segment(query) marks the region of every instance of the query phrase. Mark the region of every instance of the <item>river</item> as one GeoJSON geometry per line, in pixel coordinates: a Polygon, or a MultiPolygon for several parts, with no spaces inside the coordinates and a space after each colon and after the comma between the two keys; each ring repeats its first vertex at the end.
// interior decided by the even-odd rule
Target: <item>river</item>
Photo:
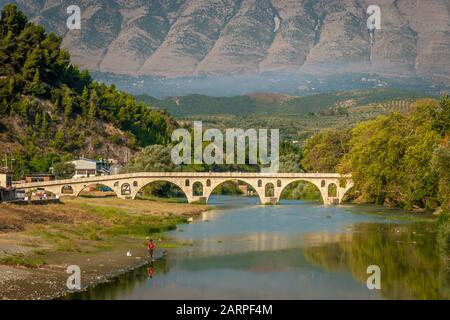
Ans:
{"type": "Polygon", "coordinates": [[[192,223],[179,226],[178,230],[170,232],[165,236],[185,245],[167,250],[167,256],[154,262],[151,269],[147,266],[121,276],[111,283],[100,285],[85,292],[69,295],[70,299],[449,299],[448,272],[436,247],[436,224],[429,218],[418,218],[400,211],[371,206],[351,206],[325,207],[318,203],[285,200],[278,206],[259,206],[257,198],[213,196],[210,203],[217,206],[214,210],[205,212],[192,223]],[[369,276],[366,269],[372,265],[380,266],[381,275],[381,289],[369,290],[366,283],[369,276]]]}

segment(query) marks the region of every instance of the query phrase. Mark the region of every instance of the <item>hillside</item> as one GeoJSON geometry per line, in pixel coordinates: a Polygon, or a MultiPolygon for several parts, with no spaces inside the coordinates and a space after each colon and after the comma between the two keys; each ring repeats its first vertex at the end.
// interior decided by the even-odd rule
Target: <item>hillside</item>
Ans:
{"type": "Polygon", "coordinates": [[[279,129],[283,139],[302,141],[323,129],[334,128],[348,128],[359,122],[372,119],[382,114],[388,114],[395,111],[402,112],[408,112],[412,103],[423,96],[421,94],[391,89],[376,89],[313,95],[304,97],[300,97],[278,94],[265,94],[261,93],[234,97],[213,97],[198,95],[191,95],[158,100],[148,96],[137,96],[137,100],[143,101],[159,108],[166,110],[179,119],[180,124],[197,120],[202,120],[205,127],[210,127],[224,129],[232,127],[245,128],[272,128],[279,129]]]}
{"type": "Polygon", "coordinates": [[[338,92],[312,95],[301,97],[280,94],[258,93],[246,95],[230,97],[213,97],[195,94],[179,97],[175,97],[164,99],[158,99],[145,95],[137,95],[137,100],[144,102],[165,110],[176,117],[212,115],[250,115],[250,114],[287,116],[294,115],[302,115],[320,112],[335,107],[352,107],[363,106],[371,104],[379,104],[394,100],[413,100],[423,96],[422,94],[406,91],[391,89],[375,89],[371,90],[359,90],[347,92],[338,92]]]}
{"type": "MultiPolygon", "coordinates": [[[[319,0],[315,1],[253,0],[171,0],[151,1],[137,0],[125,1],[113,0],[83,1],[79,3],[82,13],[82,31],[67,32],[66,23],[68,1],[38,0],[12,0],[38,23],[64,37],[63,47],[70,50],[76,63],[91,70],[117,74],[179,77],[196,75],[245,74],[273,72],[287,72],[307,74],[370,73],[392,77],[425,77],[450,83],[450,3],[445,0],[375,0],[319,0]],[[382,17],[381,30],[376,30],[372,43],[366,24],[368,16],[366,12],[369,5],[380,5],[382,17]]],[[[0,6],[12,1],[2,0],[0,6]]]]}
{"type": "Polygon", "coordinates": [[[17,174],[32,171],[47,171],[51,165],[64,159],[79,156],[113,158],[123,160],[126,156],[142,147],[156,143],[166,143],[169,139],[169,134],[175,123],[166,113],[152,109],[142,103],[137,103],[132,96],[119,91],[114,87],[94,82],[88,72],[81,72],[71,62],[69,53],[59,47],[63,40],[52,33],[46,33],[44,28],[28,21],[26,16],[10,4],[3,9],[0,24],[0,154],[6,154],[15,159],[14,168],[17,174]]]}

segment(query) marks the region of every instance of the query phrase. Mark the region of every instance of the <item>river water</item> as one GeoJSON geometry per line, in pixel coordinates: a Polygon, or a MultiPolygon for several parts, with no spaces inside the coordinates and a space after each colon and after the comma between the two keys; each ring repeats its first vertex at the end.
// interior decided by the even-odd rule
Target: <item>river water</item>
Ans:
{"type": "Polygon", "coordinates": [[[449,299],[448,272],[436,246],[436,225],[430,219],[413,217],[400,211],[368,206],[354,206],[324,207],[318,203],[285,200],[279,206],[259,206],[257,198],[213,196],[210,202],[218,208],[204,213],[191,224],[179,226],[178,230],[168,233],[167,237],[185,245],[167,250],[167,256],[149,265],[119,277],[111,283],[99,286],[81,294],[75,294],[69,297],[75,299],[449,299]],[[369,290],[367,286],[367,268],[372,265],[380,266],[380,290],[369,290]]]}

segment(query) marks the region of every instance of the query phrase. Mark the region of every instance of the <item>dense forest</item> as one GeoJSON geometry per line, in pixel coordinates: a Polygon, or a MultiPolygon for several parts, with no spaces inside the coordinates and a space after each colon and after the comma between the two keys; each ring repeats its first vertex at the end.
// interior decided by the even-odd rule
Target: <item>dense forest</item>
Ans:
{"type": "Polygon", "coordinates": [[[87,71],[81,71],[70,62],[70,56],[68,52],[60,48],[62,39],[51,32],[47,34],[42,27],[28,21],[27,17],[13,5],[6,5],[1,14],[0,27],[0,141],[2,157],[7,152],[13,160],[14,170],[17,176],[27,172],[45,172],[54,164],[73,157],[83,155],[100,158],[115,157],[123,157],[126,152],[157,143],[164,144],[168,142],[175,123],[166,112],[148,107],[145,103],[138,102],[130,95],[119,91],[114,87],[94,82],[87,71]]]}
{"type": "Polygon", "coordinates": [[[425,208],[431,211],[440,206],[448,209],[450,198],[450,147],[449,143],[450,133],[450,99],[447,95],[439,101],[424,99],[415,103],[412,112],[405,114],[395,112],[389,115],[379,117],[373,120],[360,123],[350,130],[327,130],[316,135],[307,141],[303,149],[303,157],[302,164],[307,171],[352,173],[360,199],[366,202],[402,207],[407,209],[420,208],[425,208]]]}

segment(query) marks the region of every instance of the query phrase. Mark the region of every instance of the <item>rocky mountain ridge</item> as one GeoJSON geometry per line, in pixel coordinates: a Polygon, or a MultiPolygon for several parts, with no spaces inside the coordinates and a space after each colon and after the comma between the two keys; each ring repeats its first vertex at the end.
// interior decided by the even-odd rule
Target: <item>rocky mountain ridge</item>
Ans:
{"type": "MultiPolygon", "coordinates": [[[[74,1],[46,0],[18,0],[14,2],[38,23],[64,37],[63,47],[69,49],[75,63],[92,71],[137,76],[177,77],[234,74],[258,74],[266,72],[288,72],[316,75],[342,73],[371,73],[395,77],[409,77],[418,76],[450,83],[450,0],[444,0],[207,0],[118,0],[78,1],[82,14],[81,30],[68,30],[66,24],[67,14],[66,9],[74,1]],[[366,23],[368,16],[366,12],[369,5],[378,5],[381,9],[381,30],[376,30],[372,44],[366,23]]],[[[0,4],[11,2],[1,0],[0,4]]]]}

